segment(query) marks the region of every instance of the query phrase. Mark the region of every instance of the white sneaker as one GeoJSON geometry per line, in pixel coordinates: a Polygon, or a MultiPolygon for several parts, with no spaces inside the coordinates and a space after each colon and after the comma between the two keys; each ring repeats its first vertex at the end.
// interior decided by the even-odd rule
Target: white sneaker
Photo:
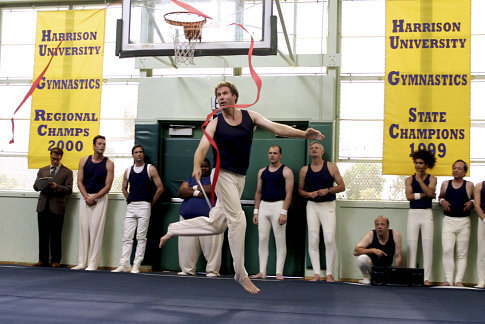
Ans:
{"type": "Polygon", "coordinates": [[[188,273],[181,271],[182,272],[178,272],[177,274],[183,276],[195,275],[196,274],[188,273]]]}
{"type": "Polygon", "coordinates": [[[111,271],[112,272],[128,272],[129,270],[128,268],[123,265],[120,265],[119,267],[111,271]]]}
{"type": "Polygon", "coordinates": [[[137,264],[134,264],[132,268],[131,273],[136,274],[140,272],[139,267],[141,267],[137,264]]]}
{"type": "Polygon", "coordinates": [[[208,273],[207,272],[206,277],[218,277],[219,275],[215,273],[209,272],[211,273],[208,273]]]}
{"type": "Polygon", "coordinates": [[[369,278],[365,278],[361,280],[358,282],[361,284],[367,285],[370,285],[370,280],[369,278]]]}
{"type": "Polygon", "coordinates": [[[71,268],[71,270],[83,270],[87,267],[86,266],[82,264],[80,264],[76,265],[77,266],[71,268]]]}
{"type": "Polygon", "coordinates": [[[97,270],[97,266],[89,266],[84,270],[89,271],[93,271],[97,270]]]}

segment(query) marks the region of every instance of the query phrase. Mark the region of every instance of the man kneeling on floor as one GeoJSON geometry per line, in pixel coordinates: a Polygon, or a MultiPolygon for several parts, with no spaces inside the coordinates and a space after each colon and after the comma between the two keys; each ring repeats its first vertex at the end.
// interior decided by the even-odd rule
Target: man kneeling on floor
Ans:
{"type": "Polygon", "coordinates": [[[394,265],[400,267],[402,262],[402,256],[401,251],[402,241],[400,233],[396,230],[389,229],[389,220],[382,216],[378,216],[375,221],[375,229],[366,233],[354,249],[354,255],[358,256],[357,261],[358,266],[365,278],[359,282],[365,284],[370,284],[372,266],[381,267],[391,267],[394,259],[394,265]]]}

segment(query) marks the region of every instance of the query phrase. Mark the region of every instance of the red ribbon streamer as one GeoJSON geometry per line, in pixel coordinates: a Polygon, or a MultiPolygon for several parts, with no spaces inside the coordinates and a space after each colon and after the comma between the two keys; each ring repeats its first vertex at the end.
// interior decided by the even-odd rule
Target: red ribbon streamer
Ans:
{"type": "Polygon", "coordinates": [[[189,5],[180,1],[176,0],[171,0],[172,2],[188,11],[189,12],[206,18],[207,19],[214,19],[189,5]]]}
{"type": "MultiPolygon", "coordinates": [[[[212,137],[205,131],[205,129],[213,116],[223,108],[227,108],[231,107],[238,108],[247,108],[254,105],[259,101],[262,84],[262,80],[261,79],[254,69],[252,63],[252,57],[254,49],[254,40],[253,38],[243,25],[236,23],[229,24],[238,26],[248,33],[251,38],[250,46],[248,52],[248,65],[250,70],[251,76],[257,87],[257,96],[255,100],[252,104],[240,104],[224,106],[216,110],[209,114],[204,122],[201,127],[203,133],[207,138],[212,146],[217,152],[215,169],[214,176],[211,186],[211,202],[214,206],[215,196],[215,188],[217,181],[220,169],[220,156],[218,148],[216,143],[212,137]]],[[[189,12],[206,18],[207,19],[211,19],[213,18],[205,14],[191,6],[177,0],[171,0],[172,2],[188,11],[189,12]]]]}
{"type": "MultiPolygon", "coordinates": [[[[35,80],[32,85],[30,89],[14,112],[13,114],[14,116],[29,97],[30,97],[35,90],[38,85],[49,67],[59,48],[63,41],[62,39],[57,46],[55,50],[48,63],[41,73],[35,80]]],[[[9,144],[13,144],[14,142],[14,134],[15,126],[14,119],[13,115],[11,119],[12,129],[12,137],[10,141],[9,140],[9,144]]]]}

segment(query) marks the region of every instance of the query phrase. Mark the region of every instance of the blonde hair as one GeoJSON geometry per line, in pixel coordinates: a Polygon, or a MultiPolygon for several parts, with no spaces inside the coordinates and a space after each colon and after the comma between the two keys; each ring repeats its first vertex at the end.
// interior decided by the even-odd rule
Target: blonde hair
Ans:
{"type": "Polygon", "coordinates": [[[319,146],[323,151],[324,149],[324,148],[322,144],[316,141],[312,141],[314,142],[311,142],[309,146],[311,147],[311,146],[315,144],[319,146]]]}

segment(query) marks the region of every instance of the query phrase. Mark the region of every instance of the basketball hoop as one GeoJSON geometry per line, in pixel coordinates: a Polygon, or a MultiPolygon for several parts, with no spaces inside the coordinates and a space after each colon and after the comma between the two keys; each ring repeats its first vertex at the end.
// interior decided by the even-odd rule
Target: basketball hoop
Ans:
{"type": "Polygon", "coordinates": [[[171,12],[164,15],[164,18],[167,23],[173,26],[173,39],[175,55],[175,63],[185,63],[194,64],[195,45],[197,40],[200,42],[202,38],[201,28],[206,22],[206,18],[197,14],[188,12],[171,12]],[[184,37],[180,36],[180,27],[183,27],[184,37]]]}

